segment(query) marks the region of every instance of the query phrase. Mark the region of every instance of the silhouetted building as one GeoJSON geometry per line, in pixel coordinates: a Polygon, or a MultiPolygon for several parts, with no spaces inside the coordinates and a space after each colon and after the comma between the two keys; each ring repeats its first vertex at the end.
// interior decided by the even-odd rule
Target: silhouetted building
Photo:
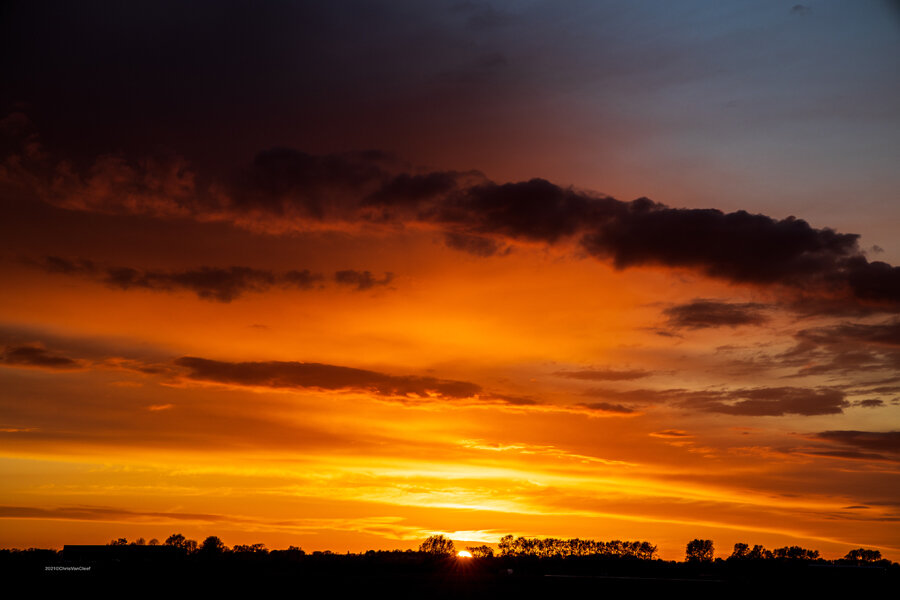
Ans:
{"type": "Polygon", "coordinates": [[[65,545],[63,549],[62,558],[67,561],[90,562],[101,562],[121,560],[134,561],[150,560],[154,561],[172,559],[185,555],[184,551],[176,547],[161,545],[152,546],[146,545],[65,545]]]}

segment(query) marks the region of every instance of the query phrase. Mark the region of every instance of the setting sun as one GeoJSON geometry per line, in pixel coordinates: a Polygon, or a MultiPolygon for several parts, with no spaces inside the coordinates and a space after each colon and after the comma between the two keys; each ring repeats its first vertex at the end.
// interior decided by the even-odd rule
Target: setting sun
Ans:
{"type": "Polygon", "coordinates": [[[472,558],[473,554],[466,550],[460,550],[456,555],[460,558],[472,558]]]}

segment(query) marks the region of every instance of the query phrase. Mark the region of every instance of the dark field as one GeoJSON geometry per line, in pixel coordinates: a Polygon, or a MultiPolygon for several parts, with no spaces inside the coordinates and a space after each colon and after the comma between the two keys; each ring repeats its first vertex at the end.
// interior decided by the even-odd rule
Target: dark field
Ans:
{"type": "Polygon", "coordinates": [[[586,557],[558,559],[515,558],[461,559],[455,557],[437,558],[414,552],[381,552],[362,555],[292,555],[287,552],[271,552],[266,555],[185,556],[168,551],[102,551],[95,547],[71,547],[67,553],[38,550],[0,553],[0,573],[6,582],[40,594],[53,593],[61,596],[85,592],[93,596],[201,594],[258,595],[284,590],[292,597],[380,597],[442,599],[447,598],[596,598],[608,594],[655,594],[662,593],[742,596],[748,592],[768,597],[786,595],[882,593],[898,589],[900,569],[896,564],[873,566],[836,565],[825,561],[717,561],[703,564],[586,557]]]}

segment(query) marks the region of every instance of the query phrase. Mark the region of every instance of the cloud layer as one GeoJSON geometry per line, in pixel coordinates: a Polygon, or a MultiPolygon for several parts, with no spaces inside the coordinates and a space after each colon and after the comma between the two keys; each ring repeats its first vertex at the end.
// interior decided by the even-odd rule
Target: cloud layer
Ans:
{"type": "MultiPolygon", "coordinates": [[[[674,208],[643,198],[627,202],[538,179],[498,184],[475,172],[405,170],[396,159],[379,152],[314,155],[285,147],[261,152],[243,172],[227,180],[193,173],[183,162],[170,160],[132,162],[120,157],[101,157],[86,171],[78,172],[66,162],[53,166],[16,155],[6,157],[2,180],[8,185],[29,188],[50,203],[71,209],[164,217],[190,217],[204,221],[227,221],[261,231],[305,230],[413,226],[441,231],[448,246],[484,257],[503,253],[512,244],[571,245],[620,269],[648,265],[689,269],[729,282],[782,288],[799,297],[810,297],[835,311],[843,304],[893,311],[900,309],[900,269],[883,262],[869,261],[858,245],[859,236],[811,227],[806,221],[793,217],[778,219],[742,211],[727,213],[714,209],[674,208]]],[[[251,287],[268,285],[265,274],[233,272],[172,276],[120,273],[124,285],[193,285],[196,278],[229,277],[251,287]]],[[[726,324],[761,318],[753,306],[717,307],[726,324]]],[[[228,283],[223,289],[209,292],[214,298],[228,298],[228,283]]],[[[359,278],[352,283],[363,290],[371,281],[359,278]]],[[[691,316],[674,314],[675,321],[691,316]]]]}
{"type": "Polygon", "coordinates": [[[0,364],[31,367],[58,370],[76,369],[80,367],[79,361],[60,354],[49,351],[38,345],[8,345],[0,356],[0,364]]]}
{"type": "Polygon", "coordinates": [[[310,388],[335,391],[353,391],[366,392],[385,397],[426,399],[434,397],[453,400],[478,397],[483,392],[482,387],[474,383],[418,376],[396,376],[360,369],[326,364],[283,361],[251,362],[224,362],[195,357],[183,357],[176,360],[174,364],[187,369],[186,377],[194,380],[233,385],[289,389],[310,388]]]}
{"type": "Polygon", "coordinates": [[[675,306],[668,308],[663,311],[668,318],[668,325],[673,328],[700,329],[726,326],[733,327],[744,325],[758,325],[768,320],[762,313],[763,305],[754,303],[731,303],[700,299],[696,299],[689,303],[675,306]]]}
{"type": "Polygon", "coordinates": [[[639,405],[661,404],[703,412],[748,416],[824,415],[842,413],[844,408],[849,406],[843,391],[829,388],[773,387],[760,387],[741,389],[709,390],[670,389],[666,390],[638,389],[625,391],[606,389],[593,389],[586,393],[592,396],[639,405]]]}
{"type": "MultiPolygon", "coordinates": [[[[223,268],[206,266],[195,269],[168,271],[115,266],[101,268],[92,261],[83,259],[70,260],[62,257],[48,256],[32,263],[48,272],[75,275],[96,279],[111,287],[124,290],[141,289],[172,292],[186,290],[196,293],[199,298],[226,303],[234,300],[247,293],[264,292],[274,288],[307,290],[322,285],[326,279],[323,274],[313,272],[308,269],[279,272],[242,266],[234,266],[223,268]]],[[[380,280],[369,272],[349,269],[335,272],[333,279],[340,286],[362,291],[389,284],[393,279],[393,273],[387,273],[380,280]]]]}
{"type": "Polygon", "coordinates": [[[850,430],[834,430],[817,433],[815,437],[819,439],[865,450],[900,455],[900,431],[875,432],[850,430]]]}

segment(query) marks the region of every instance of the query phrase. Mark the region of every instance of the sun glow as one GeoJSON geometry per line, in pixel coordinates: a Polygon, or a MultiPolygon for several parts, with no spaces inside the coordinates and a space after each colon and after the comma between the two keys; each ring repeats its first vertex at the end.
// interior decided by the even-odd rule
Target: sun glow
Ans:
{"type": "Polygon", "coordinates": [[[470,551],[464,550],[460,550],[456,555],[460,558],[472,558],[473,556],[470,551]]]}

